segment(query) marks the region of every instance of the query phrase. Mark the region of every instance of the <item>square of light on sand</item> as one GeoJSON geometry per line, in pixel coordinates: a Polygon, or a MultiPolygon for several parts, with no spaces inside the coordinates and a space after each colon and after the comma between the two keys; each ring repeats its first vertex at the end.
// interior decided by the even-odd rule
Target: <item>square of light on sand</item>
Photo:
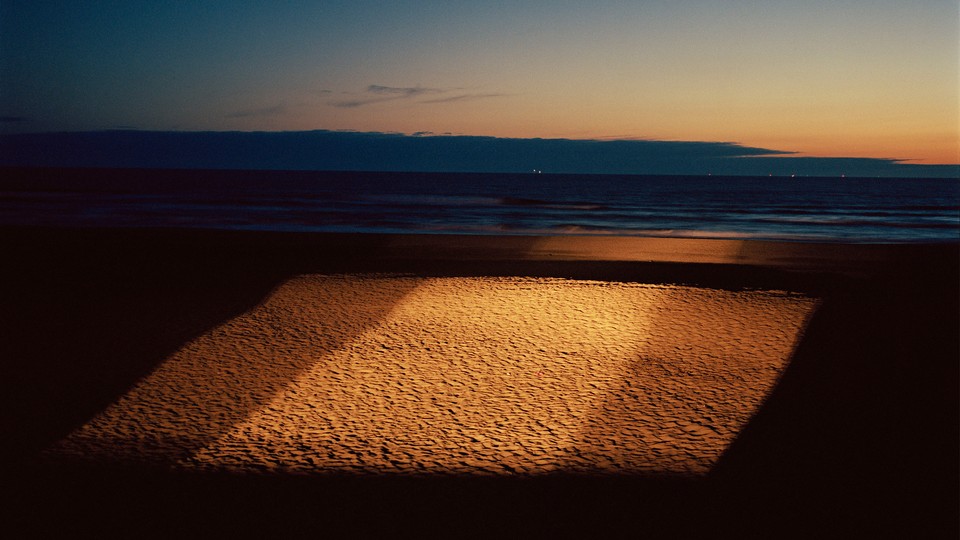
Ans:
{"type": "Polygon", "coordinates": [[[304,275],[283,283],[259,306],[187,343],[121,399],[45,452],[49,458],[136,462],[186,469],[378,474],[537,474],[546,472],[701,475],[709,471],[777,383],[818,301],[783,291],[728,291],[689,287],[537,278],[424,278],[384,275],[304,275]]]}

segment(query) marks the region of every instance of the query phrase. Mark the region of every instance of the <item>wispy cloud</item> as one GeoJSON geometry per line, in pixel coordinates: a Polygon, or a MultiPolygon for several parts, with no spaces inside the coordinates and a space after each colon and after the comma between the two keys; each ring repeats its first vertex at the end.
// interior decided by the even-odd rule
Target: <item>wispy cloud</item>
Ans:
{"type": "Polygon", "coordinates": [[[29,118],[20,116],[0,116],[0,123],[16,123],[25,122],[29,120],[29,118]]]}
{"type": "Polygon", "coordinates": [[[410,99],[427,94],[433,94],[442,93],[443,90],[435,88],[426,88],[418,86],[414,87],[395,87],[380,85],[369,85],[359,96],[353,99],[331,102],[330,105],[342,108],[354,108],[387,101],[403,100],[410,99]]]}
{"type": "Polygon", "coordinates": [[[489,93],[481,94],[461,94],[427,100],[420,101],[420,103],[430,104],[439,103],[444,103],[468,101],[492,98],[504,97],[509,94],[495,93],[489,93]]]}
{"type": "Polygon", "coordinates": [[[267,116],[274,116],[282,114],[286,112],[286,108],[282,103],[274,106],[269,107],[246,109],[240,110],[226,115],[226,117],[231,118],[262,117],[267,116]]]}
{"type": "Polygon", "coordinates": [[[329,104],[335,107],[342,108],[354,108],[375,103],[382,101],[386,101],[383,99],[368,99],[364,100],[352,100],[338,101],[330,102],[329,104]]]}
{"type": "Polygon", "coordinates": [[[414,97],[425,94],[441,93],[443,90],[435,88],[413,87],[393,87],[378,85],[371,85],[367,87],[367,92],[380,95],[386,95],[393,96],[399,99],[414,97]]]}
{"type": "Polygon", "coordinates": [[[460,89],[446,89],[414,86],[416,87],[396,87],[380,85],[369,85],[364,91],[352,99],[330,102],[329,104],[335,107],[346,108],[354,108],[388,101],[405,100],[411,100],[419,104],[432,104],[456,102],[505,96],[507,94],[491,93],[459,93],[451,95],[449,94],[460,89]],[[432,95],[437,96],[429,99],[417,99],[432,95]]]}

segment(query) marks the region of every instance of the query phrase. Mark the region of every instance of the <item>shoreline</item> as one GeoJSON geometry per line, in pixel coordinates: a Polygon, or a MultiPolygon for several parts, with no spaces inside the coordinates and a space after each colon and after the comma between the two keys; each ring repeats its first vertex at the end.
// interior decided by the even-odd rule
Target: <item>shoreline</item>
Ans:
{"type": "MultiPolygon", "coordinates": [[[[785,523],[803,523],[793,534],[846,530],[956,536],[958,434],[957,393],[958,307],[958,245],[860,245],[605,237],[531,237],[253,233],[221,231],[0,228],[0,245],[9,258],[2,275],[4,354],[6,475],[24,495],[20,510],[34,525],[52,516],[71,515],[90,527],[94,508],[108,507],[112,518],[135,529],[139,519],[156,519],[176,508],[202,523],[206,519],[228,528],[260,521],[236,509],[260,507],[264,520],[286,520],[307,530],[323,522],[348,533],[359,519],[381,533],[396,523],[416,528],[420,522],[482,524],[508,531],[612,530],[645,524],[653,531],[721,530],[783,534],[785,523]],[[262,305],[294,275],[403,275],[404,279],[526,277],[576,280],[595,295],[594,281],[710,288],[730,298],[747,298],[742,291],[795,291],[821,301],[775,387],[704,480],[547,475],[539,479],[469,476],[400,478],[367,474],[357,478],[178,473],[96,464],[90,467],[37,462],[36,454],[90,420],[185,345],[262,305]],[[294,510],[311,500],[328,505],[311,519],[294,510]],[[531,503],[541,509],[530,520],[510,510],[531,503]],[[174,501],[185,493],[193,503],[188,511],[174,501]],[[368,507],[371,496],[389,506],[368,507]]],[[[441,298],[464,294],[448,288],[441,298]]],[[[698,321],[695,311],[680,319],[698,321]]]]}
{"type": "Polygon", "coordinates": [[[912,263],[940,262],[949,271],[956,270],[960,256],[960,238],[955,242],[873,243],[818,242],[600,235],[395,234],[379,233],[325,233],[172,228],[106,228],[27,226],[0,226],[0,241],[6,246],[37,252],[39,243],[54,249],[69,250],[79,258],[78,248],[87,242],[95,249],[118,249],[123,242],[135,243],[162,250],[182,250],[185,256],[203,256],[202,250],[211,249],[217,254],[235,254],[240,250],[258,250],[264,254],[283,257],[272,264],[291,263],[322,270],[325,265],[336,267],[335,257],[347,257],[341,263],[371,266],[374,262],[411,264],[415,261],[438,264],[478,261],[503,262],[562,262],[585,261],[627,263],[664,263],[730,265],[823,273],[857,275],[883,274],[885,265],[893,263],[903,270],[912,263]]]}

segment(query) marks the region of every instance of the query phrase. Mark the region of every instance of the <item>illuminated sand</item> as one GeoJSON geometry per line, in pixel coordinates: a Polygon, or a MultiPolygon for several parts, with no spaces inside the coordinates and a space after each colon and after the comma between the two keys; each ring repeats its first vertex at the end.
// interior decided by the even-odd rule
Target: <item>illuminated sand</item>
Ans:
{"type": "Polygon", "coordinates": [[[402,473],[535,474],[555,471],[593,473],[706,474],[774,387],[818,302],[813,298],[777,291],[740,291],[540,278],[426,278],[384,275],[305,275],[282,284],[263,304],[186,344],[120,400],[46,452],[47,458],[146,463],[177,468],[365,474],[402,473]]]}

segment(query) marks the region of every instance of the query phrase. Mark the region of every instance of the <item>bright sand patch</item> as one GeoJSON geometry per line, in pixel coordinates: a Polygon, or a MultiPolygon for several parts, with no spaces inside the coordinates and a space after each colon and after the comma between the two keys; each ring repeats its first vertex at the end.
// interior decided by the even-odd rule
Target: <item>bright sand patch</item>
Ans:
{"type": "Polygon", "coordinates": [[[261,305],[189,342],[108,409],[45,452],[51,458],[144,462],[181,468],[328,473],[416,473],[531,474],[555,471],[594,473],[702,474],[708,472],[774,387],[818,302],[805,296],[776,291],[730,291],[685,287],[536,278],[427,278],[381,275],[304,275],[285,282],[261,305]]]}

